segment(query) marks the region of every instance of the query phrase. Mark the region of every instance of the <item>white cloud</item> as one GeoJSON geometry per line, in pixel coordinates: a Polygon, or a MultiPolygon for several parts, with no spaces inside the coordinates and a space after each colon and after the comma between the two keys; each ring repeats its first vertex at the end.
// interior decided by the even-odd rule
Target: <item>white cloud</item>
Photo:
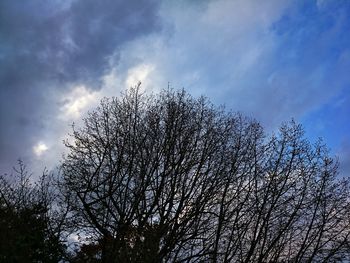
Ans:
{"type": "Polygon", "coordinates": [[[83,112],[96,105],[101,97],[99,92],[90,90],[83,86],[77,86],[67,94],[62,97],[63,105],[61,108],[61,114],[59,117],[64,120],[72,120],[80,118],[83,112]]]}

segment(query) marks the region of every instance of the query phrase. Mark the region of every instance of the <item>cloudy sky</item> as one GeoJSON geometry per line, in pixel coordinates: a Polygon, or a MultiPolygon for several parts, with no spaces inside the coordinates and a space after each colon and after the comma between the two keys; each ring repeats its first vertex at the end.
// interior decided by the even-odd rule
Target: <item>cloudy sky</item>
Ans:
{"type": "Polygon", "coordinates": [[[142,89],[156,91],[167,87],[168,83],[174,88],[184,88],[195,96],[206,95],[216,104],[225,104],[227,108],[240,111],[259,120],[268,131],[273,131],[282,122],[294,118],[303,124],[311,142],[322,136],[334,155],[340,157],[342,174],[350,175],[350,2],[346,0],[308,0],[304,1],[272,0],[181,0],[175,1],[137,0],[50,0],[0,0],[0,173],[8,173],[18,158],[22,159],[31,170],[38,171],[45,167],[52,168],[64,151],[63,141],[71,130],[71,124],[80,120],[86,111],[96,106],[103,96],[118,96],[122,90],[142,82],[142,89]]]}

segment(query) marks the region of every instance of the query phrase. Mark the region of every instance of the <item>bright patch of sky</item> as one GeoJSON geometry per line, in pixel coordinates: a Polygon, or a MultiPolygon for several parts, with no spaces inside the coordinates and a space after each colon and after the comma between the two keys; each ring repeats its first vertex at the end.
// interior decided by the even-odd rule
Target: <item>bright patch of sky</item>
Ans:
{"type": "Polygon", "coordinates": [[[127,74],[127,78],[125,84],[126,87],[133,87],[139,83],[140,81],[142,84],[142,89],[146,89],[149,84],[148,79],[149,75],[151,74],[154,69],[154,66],[147,64],[141,64],[128,70],[127,74]]]}
{"type": "Polygon", "coordinates": [[[62,112],[60,116],[63,120],[75,120],[82,117],[82,113],[87,110],[97,106],[98,102],[102,97],[99,96],[98,92],[88,89],[84,86],[77,86],[69,93],[64,95],[62,99],[62,104],[61,110],[62,112]]]}
{"type": "Polygon", "coordinates": [[[49,149],[48,148],[43,142],[41,142],[37,143],[33,148],[33,151],[37,157],[39,157],[45,152],[49,149]]]}

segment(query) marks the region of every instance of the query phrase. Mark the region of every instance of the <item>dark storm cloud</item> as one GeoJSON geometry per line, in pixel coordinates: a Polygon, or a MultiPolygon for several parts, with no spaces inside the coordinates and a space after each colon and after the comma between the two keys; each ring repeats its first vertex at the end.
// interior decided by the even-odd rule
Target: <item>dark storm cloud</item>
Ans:
{"type": "Polygon", "coordinates": [[[51,96],[73,84],[84,84],[91,88],[99,88],[100,78],[108,71],[110,64],[117,62],[119,49],[131,40],[159,29],[157,13],[158,8],[155,1],[114,1],[110,0],[102,1],[87,0],[67,1],[48,1],[40,0],[24,1],[2,0],[0,4],[0,121],[1,125],[0,134],[0,166],[5,163],[18,157],[28,154],[38,133],[54,114],[57,109],[57,101],[51,96]]]}
{"type": "Polygon", "coordinates": [[[122,1],[118,4],[114,1],[99,1],[90,0],[86,1],[79,1],[73,4],[70,10],[70,21],[65,29],[71,38],[66,39],[69,43],[74,42],[70,52],[67,53],[69,62],[64,65],[66,71],[64,75],[70,77],[74,80],[78,78],[96,80],[103,72],[106,61],[114,52],[117,46],[121,46],[126,42],[135,38],[135,36],[146,34],[157,27],[154,2],[150,1],[122,1]]]}

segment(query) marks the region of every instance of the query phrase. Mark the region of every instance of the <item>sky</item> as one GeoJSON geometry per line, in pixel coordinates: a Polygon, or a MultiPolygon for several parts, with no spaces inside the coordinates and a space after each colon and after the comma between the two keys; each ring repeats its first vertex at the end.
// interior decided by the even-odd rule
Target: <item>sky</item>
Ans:
{"type": "Polygon", "coordinates": [[[141,81],[144,92],[156,92],[169,86],[175,89],[183,88],[194,96],[204,95],[217,105],[225,104],[227,109],[240,112],[259,121],[268,132],[275,131],[281,123],[293,118],[304,125],[306,135],[312,142],[321,137],[331,150],[331,154],[339,158],[341,175],[350,177],[350,0],[266,0],[166,0],[162,1],[150,0],[33,0],[29,1],[0,0],[0,174],[9,173],[20,157],[31,171],[38,172],[56,167],[65,151],[63,140],[67,138],[73,122],[78,126],[86,112],[95,108],[103,97],[119,96],[121,92],[141,81]]]}

